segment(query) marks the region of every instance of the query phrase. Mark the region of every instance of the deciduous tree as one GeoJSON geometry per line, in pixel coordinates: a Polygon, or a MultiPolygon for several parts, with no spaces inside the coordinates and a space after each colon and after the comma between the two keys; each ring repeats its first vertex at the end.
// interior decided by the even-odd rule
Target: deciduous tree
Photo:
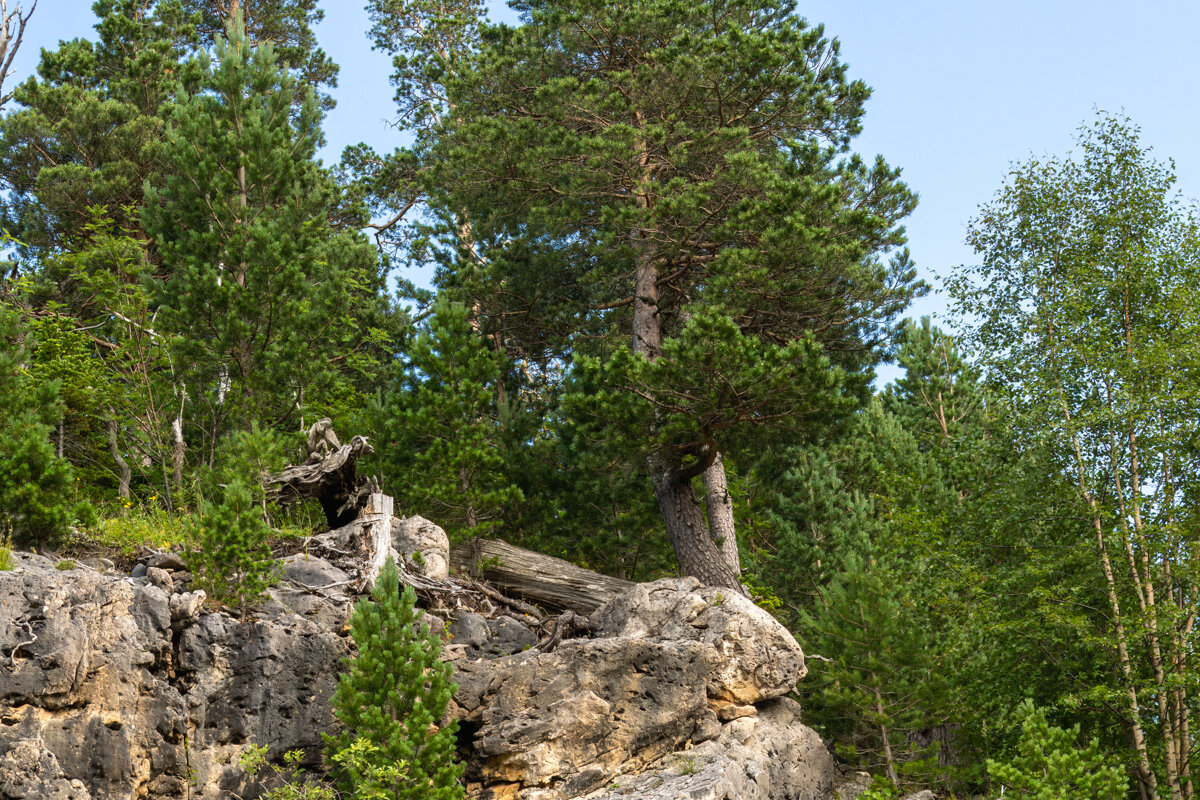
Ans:
{"type": "Polygon", "coordinates": [[[1111,648],[1137,777],[1146,792],[1154,796],[1160,781],[1172,800],[1191,796],[1191,683],[1195,608],[1193,498],[1197,496],[1196,442],[1200,424],[1200,373],[1194,351],[1200,330],[1200,234],[1194,209],[1177,198],[1171,166],[1153,159],[1130,120],[1102,114],[1080,131],[1075,157],[1036,159],[1017,166],[998,195],[971,224],[969,238],[981,261],[957,272],[950,284],[960,314],[978,321],[965,338],[995,392],[1001,393],[1014,428],[1047,448],[1055,469],[1075,484],[1079,511],[1090,521],[1097,575],[1105,588],[1111,648]]]}

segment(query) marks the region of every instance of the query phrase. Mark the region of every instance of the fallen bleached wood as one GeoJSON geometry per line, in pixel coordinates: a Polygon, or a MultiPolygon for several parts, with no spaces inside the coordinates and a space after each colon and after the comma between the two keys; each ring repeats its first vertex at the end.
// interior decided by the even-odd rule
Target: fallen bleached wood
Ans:
{"type": "Polygon", "coordinates": [[[534,552],[499,541],[478,539],[453,545],[451,549],[451,566],[460,573],[480,576],[505,594],[532,602],[552,611],[570,610],[585,616],[616,595],[633,587],[632,582],[608,576],[578,567],[564,560],[534,552]]]}

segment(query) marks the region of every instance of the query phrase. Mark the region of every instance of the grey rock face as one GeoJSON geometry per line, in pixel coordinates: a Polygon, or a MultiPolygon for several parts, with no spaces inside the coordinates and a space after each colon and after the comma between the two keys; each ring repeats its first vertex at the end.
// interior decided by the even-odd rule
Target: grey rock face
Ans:
{"type": "Polygon", "coordinates": [[[832,797],[834,768],[832,759],[815,732],[800,724],[799,707],[793,700],[783,698],[765,703],[755,718],[740,719],[724,726],[719,737],[695,747],[665,756],[640,775],[616,778],[608,788],[587,796],[587,800],[614,800],[635,796],[647,800],[773,800],[780,797],[789,800],[827,800],[832,797]]]}
{"type": "MultiPolygon", "coordinates": [[[[85,568],[63,572],[41,555],[16,554],[17,569],[0,577],[0,796],[60,800],[201,800],[256,795],[237,763],[249,743],[268,745],[272,760],[298,748],[310,764],[319,763],[322,733],[337,730],[330,703],[344,658],[352,653],[347,623],[352,600],[347,573],[318,558],[292,557],[280,566],[284,581],[250,620],[204,611],[202,592],[186,592],[179,571],[151,565],[145,578],[120,577],[85,568]]],[[[460,741],[470,756],[467,778],[475,795],[499,800],[615,799],[619,797],[779,800],[826,800],[833,797],[833,763],[814,733],[801,724],[797,706],[783,696],[805,671],[801,649],[777,622],[749,602],[683,579],[636,586],[591,616],[592,638],[567,638],[550,647],[512,616],[448,615],[458,692],[452,712],[461,720],[460,741]]],[[[430,626],[442,628],[442,618],[425,613],[430,626]]]]}
{"type": "Polygon", "coordinates": [[[14,743],[0,760],[0,796],[16,800],[91,800],[91,795],[80,781],[67,779],[54,754],[45,748],[39,740],[22,740],[14,743]]]}
{"type": "MultiPolygon", "coordinates": [[[[50,560],[30,554],[16,554],[16,570],[0,573],[0,702],[4,716],[0,731],[0,752],[5,776],[29,773],[31,742],[38,748],[37,764],[54,764],[70,780],[80,782],[68,795],[53,769],[38,767],[46,790],[25,796],[106,799],[188,797],[189,767],[195,779],[190,797],[223,797],[240,786],[236,758],[249,742],[270,742],[277,751],[299,748],[314,758],[319,748],[319,732],[334,727],[328,700],[350,643],[337,632],[280,606],[262,619],[246,622],[203,612],[201,593],[171,594],[159,585],[83,569],[60,573],[50,560]]],[[[342,621],[343,612],[328,615],[342,621]]]]}

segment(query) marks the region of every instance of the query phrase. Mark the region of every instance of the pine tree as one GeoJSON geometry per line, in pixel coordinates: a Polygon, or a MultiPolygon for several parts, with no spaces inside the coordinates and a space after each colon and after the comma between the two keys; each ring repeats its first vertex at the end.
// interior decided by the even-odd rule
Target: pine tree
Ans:
{"type": "Polygon", "coordinates": [[[229,482],[223,489],[221,502],[206,505],[200,520],[197,540],[188,557],[189,567],[199,578],[200,584],[212,598],[243,613],[263,599],[267,589],[274,581],[274,561],[267,539],[269,531],[260,506],[244,479],[238,478],[229,482]]]}
{"type": "Polygon", "coordinates": [[[71,40],[52,50],[43,50],[36,75],[16,87],[14,98],[21,106],[0,120],[0,178],[8,191],[5,202],[5,227],[24,243],[24,250],[41,255],[81,245],[86,240],[98,206],[120,229],[137,231],[145,181],[158,186],[171,164],[161,145],[170,90],[179,77],[181,61],[195,42],[195,31],[178,0],[103,0],[95,3],[97,41],[71,40]]]}
{"type": "MultiPolygon", "coordinates": [[[[199,17],[199,31],[202,46],[215,49],[216,44],[226,39],[227,31],[235,16],[240,15],[244,19],[246,40],[252,47],[271,42],[281,64],[285,64],[297,79],[297,85],[315,90],[325,86],[336,87],[339,68],[317,44],[313,28],[324,19],[324,11],[318,7],[318,0],[180,0],[186,11],[199,17]]],[[[334,104],[332,98],[321,94],[319,101],[323,109],[330,109],[334,104]]],[[[296,96],[303,102],[302,95],[296,96]]]]}
{"type": "Polygon", "coordinates": [[[626,2],[603,4],[583,0],[529,2],[519,29],[484,28],[479,55],[450,82],[449,107],[427,177],[438,186],[431,203],[448,224],[445,250],[459,252],[459,261],[438,279],[467,298],[538,365],[590,354],[598,361],[577,367],[605,372],[604,383],[638,403],[640,426],[612,433],[611,440],[638,441],[665,527],[683,570],[710,583],[738,587],[737,567],[720,547],[736,534],[724,467],[783,435],[797,441],[824,431],[866,398],[873,365],[891,337],[894,317],[920,288],[905,253],[900,222],[916,200],[882,158],[871,165],[845,153],[860,127],[867,86],[848,78],[835,42],[794,14],[792,6],[748,0],[730,3],[626,2]],[[710,503],[703,509],[693,480],[703,480],[710,503]],[[469,225],[473,246],[464,253],[460,234],[469,225]]]}
{"type": "Polygon", "coordinates": [[[169,278],[157,288],[162,322],[178,336],[178,353],[208,444],[233,427],[247,428],[251,419],[291,429],[327,408],[332,396],[353,391],[341,383],[356,380],[360,370],[373,371],[372,354],[378,353],[367,319],[380,303],[377,256],[356,228],[364,221],[352,203],[343,228],[334,225],[344,199],[314,157],[321,136],[314,94],[283,70],[270,43],[251,49],[240,26],[233,26],[228,41],[217,41],[215,64],[202,54],[197,74],[188,76],[168,127],[166,150],[175,167],[162,190],[148,187],[144,220],[162,255],[169,278]],[[298,91],[307,99],[296,108],[291,101],[298,91]]]}
{"type": "Polygon", "coordinates": [[[1120,800],[1128,796],[1128,781],[1121,766],[1108,763],[1100,751],[1098,742],[1094,739],[1083,747],[1078,746],[1079,725],[1064,730],[1048,723],[1045,710],[1037,707],[1028,699],[1016,709],[1022,731],[1016,754],[1006,762],[988,761],[988,769],[994,782],[1004,788],[991,796],[1025,798],[1032,800],[1120,800]]]}
{"type": "Polygon", "coordinates": [[[383,398],[381,438],[388,443],[380,455],[400,504],[434,519],[454,538],[477,535],[496,525],[507,506],[521,499],[520,490],[508,479],[501,416],[505,410],[496,407],[496,386],[502,376],[502,358],[473,330],[466,307],[439,300],[426,330],[409,346],[402,380],[383,398]]]}
{"type": "Polygon", "coordinates": [[[441,640],[424,622],[418,625],[415,590],[407,586],[401,591],[398,571],[392,559],[387,560],[369,600],[363,599],[355,606],[350,627],[359,651],[341,677],[333,700],[335,716],[345,729],[336,736],[326,736],[327,752],[341,768],[339,777],[343,788],[353,793],[364,779],[376,781],[380,771],[369,769],[404,763],[405,768],[379,796],[394,800],[458,800],[466,795],[458,780],[462,768],[454,761],[457,721],[439,727],[456,687],[451,681],[452,667],[440,660],[441,640]],[[338,759],[338,755],[356,748],[356,742],[366,742],[367,764],[361,759],[338,759]]]}

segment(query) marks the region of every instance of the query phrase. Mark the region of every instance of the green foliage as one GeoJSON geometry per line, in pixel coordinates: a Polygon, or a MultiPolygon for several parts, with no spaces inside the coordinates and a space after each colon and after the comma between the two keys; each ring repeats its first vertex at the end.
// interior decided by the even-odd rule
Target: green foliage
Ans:
{"type": "Polygon", "coordinates": [[[870,786],[867,791],[857,796],[856,800],[896,800],[900,797],[900,793],[892,783],[883,776],[875,776],[870,786]]]}
{"type": "Polygon", "coordinates": [[[0,571],[11,571],[13,568],[13,552],[11,539],[8,533],[0,534],[0,571]]]}
{"type": "Polygon", "coordinates": [[[1135,771],[1144,793],[1181,793],[1183,755],[1191,747],[1179,740],[1187,710],[1178,686],[1191,684],[1189,662],[1196,635],[1188,620],[1197,601],[1190,557],[1195,541],[1194,499],[1200,492],[1194,456],[1200,435],[1200,367],[1195,357],[1200,328],[1200,217],[1195,206],[1177,195],[1173,165],[1154,159],[1130,120],[1098,113],[1094,122],[1081,128],[1072,157],[1033,159],[1013,169],[1006,184],[970,225],[969,239],[980,263],[960,269],[948,283],[958,312],[977,323],[963,335],[1005,417],[1007,435],[1017,451],[1032,455],[1047,486],[1071,487],[1072,502],[1060,504],[1061,512],[1079,520],[1066,552],[1090,554],[1090,564],[1078,564],[1072,581],[1059,583],[1053,622],[1075,627],[1079,638],[1107,661],[1108,670],[1090,664],[1072,678],[1071,701],[1089,707],[1100,730],[1109,727],[1113,706],[1120,708],[1128,730],[1108,735],[1132,750],[1135,771]]]}
{"type": "MultiPolygon", "coordinates": [[[[318,0],[256,0],[240,4],[245,16],[246,40],[252,47],[269,42],[275,49],[281,64],[286,64],[296,77],[296,85],[315,89],[322,86],[336,87],[339,68],[317,44],[313,28],[324,19],[324,11],[318,7],[318,0]]],[[[230,19],[226,12],[234,4],[209,0],[182,0],[183,9],[199,18],[198,31],[202,45],[211,49],[225,39],[230,19]]],[[[330,97],[323,95],[320,99],[323,109],[333,108],[334,103],[330,97]]]]}
{"type": "Polygon", "coordinates": [[[198,576],[197,582],[216,601],[235,608],[243,614],[262,599],[275,578],[275,564],[267,540],[269,531],[260,503],[256,502],[244,479],[235,479],[225,486],[221,502],[205,504],[198,527],[196,540],[188,555],[189,569],[198,576]]]}
{"type": "Polygon", "coordinates": [[[299,436],[289,437],[277,431],[261,427],[257,421],[252,421],[249,430],[236,431],[225,438],[220,445],[220,459],[214,470],[215,477],[222,485],[241,478],[247,480],[255,499],[259,501],[265,500],[263,481],[267,475],[283,468],[291,458],[294,462],[298,453],[299,436]]]}
{"type": "Polygon", "coordinates": [[[0,408],[4,409],[7,420],[5,446],[0,452],[0,508],[4,508],[4,522],[0,523],[0,534],[20,545],[54,543],[66,537],[69,526],[80,512],[73,501],[74,481],[71,466],[56,454],[50,438],[61,420],[62,409],[56,383],[33,378],[29,372],[29,341],[32,332],[24,325],[18,313],[0,303],[0,408]]]}
{"type": "Polygon", "coordinates": [[[423,623],[417,626],[416,594],[410,586],[401,590],[396,565],[389,558],[369,599],[359,601],[351,617],[351,631],[359,650],[340,679],[333,701],[335,715],[344,729],[339,735],[326,737],[327,752],[337,765],[338,783],[354,797],[419,800],[447,800],[465,797],[458,779],[462,768],[454,761],[456,721],[439,728],[456,686],[451,681],[452,667],[440,660],[441,639],[423,623]],[[356,751],[355,758],[337,755],[356,751]],[[394,773],[385,772],[387,767],[397,767],[394,773]]]}
{"type": "Polygon", "coordinates": [[[332,756],[331,760],[348,774],[356,775],[351,800],[393,800],[397,796],[395,788],[402,785],[409,780],[409,763],[403,760],[392,762],[383,759],[381,749],[362,737],[354,740],[349,747],[340,750],[332,756]]]}
{"type": "Polygon", "coordinates": [[[250,745],[239,757],[239,765],[246,774],[262,783],[264,779],[259,777],[265,768],[269,768],[271,774],[277,781],[282,781],[282,785],[268,789],[259,796],[264,800],[336,800],[336,794],[332,788],[315,779],[301,775],[300,764],[304,753],[299,750],[287,751],[284,755],[284,764],[281,766],[267,761],[267,746],[250,745]]]}
{"type": "Polygon", "coordinates": [[[379,431],[387,444],[380,455],[388,482],[402,509],[413,509],[439,522],[453,539],[476,536],[497,525],[507,507],[523,498],[520,489],[509,480],[504,443],[502,411],[496,406],[504,359],[473,329],[467,308],[442,300],[435,307],[427,329],[414,339],[405,356],[402,379],[383,398],[379,431]]]}
{"type": "Polygon", "coordinates": [[[1049,724],[1044,709],[1036,707],[1027,699],[1015,712],[1020,721],[1021,735],[1016,754],[1006,762],[988,761],[987,766],[994,782],[1003,787],[1003,797],[1030,798],[1034,800],[1121,800],[1127,796],[1128,783],[1122,766],[1111,764],[1100,751],[1098,742],[1093,738],[1085,747],[1079,747],[1079,725],[1065,730],[1049,724]]]}
{"type": "Polygon", "coordinates": [[[295,429],[335,395],[340,381],[355,383],[376,371],[380,344],[388,337],[372,315],[379,309],[377,258],[357,228],[365,221],[357,205],[342,208],[342,195],[314,158],[320,139],[319,116],[311,87],[301,86],[281,67],[271,43],[251,48],[240,23],[231,26],[228,39],[215,42],[216,63],[203,56],[185,78],[168,126],[164,148],[174,167],[161,189],[148,185],[143,222],[154,239],[170,277],[157,288],[163,325],[174,333],[178,369],[186,376],[194,414],[203,414],[208,437],[248,428],[252,419],[270,420],[270,425],[295,429]],[[297,92],[305,101],[293,105],[297,92]]]}
{"type": "Polygon", "coordinates": [[[178,0],[104,0],[95,4],[97,42],[79,39],[62,42],[56,50],[43,50],[36,75],[17,87],[13,96],[21,108],[5,116],[0,124],[0,171],[11,190],[5,205],[6,224],[32,251],[46,254],[80,245],[87,240],[86,230],[95,207],[106,208],[121,229],[135,229],[145,181],[157,186],[170,163],[161,146],[164,123],[162,109],[179,71],[179,61],[194,42],[194,31],[178,0]]]}

